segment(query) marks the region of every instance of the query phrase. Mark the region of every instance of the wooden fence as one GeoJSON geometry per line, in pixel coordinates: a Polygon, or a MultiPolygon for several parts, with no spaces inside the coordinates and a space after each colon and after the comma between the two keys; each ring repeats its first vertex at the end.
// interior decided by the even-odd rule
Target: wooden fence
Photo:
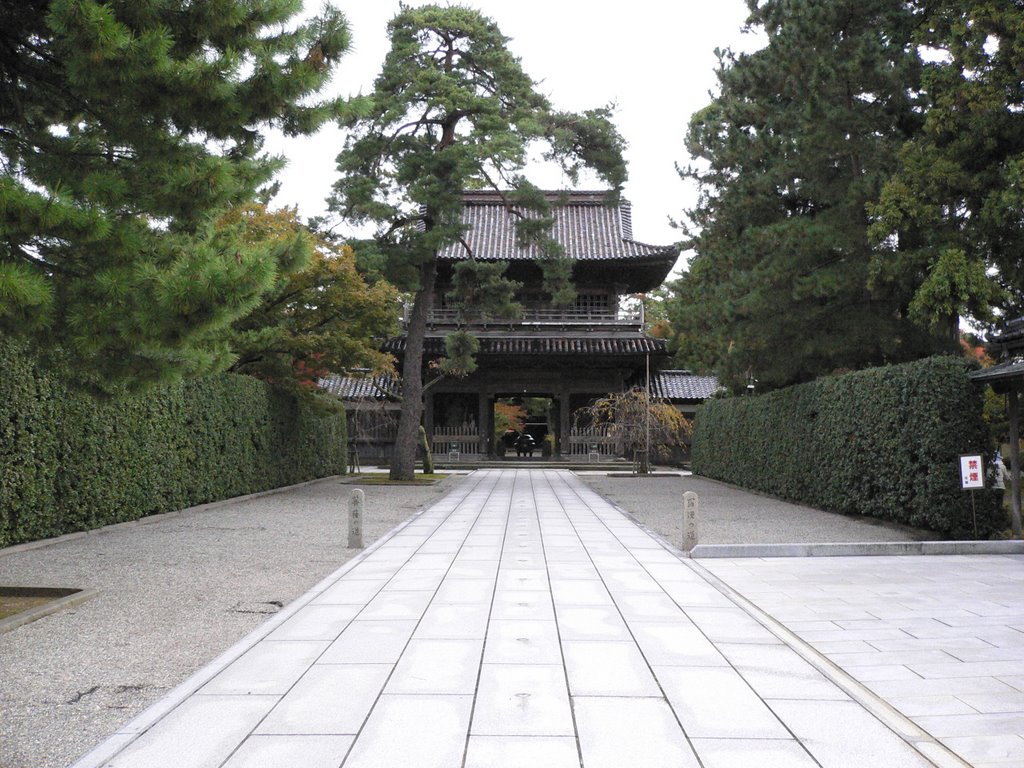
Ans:
{"type": "Polygon", "coordinates": [[[435,426],[431,438],[431,450],[434,455],[446,456],[453,451],[459,451],[460,458],[475,457],[480,454],[481,436],[476,429],[464,425],[452,427],[435,426]]]}
{"type": "Polygon", "coordinates": [[[614,459],[622,453],[618,438],[611,434],[609,425],[599,425],[587,427],[574,427],[570,430],[568,455],[574,457],[588,457],[593,453],[598,454],[601,459],[614,459]]]}

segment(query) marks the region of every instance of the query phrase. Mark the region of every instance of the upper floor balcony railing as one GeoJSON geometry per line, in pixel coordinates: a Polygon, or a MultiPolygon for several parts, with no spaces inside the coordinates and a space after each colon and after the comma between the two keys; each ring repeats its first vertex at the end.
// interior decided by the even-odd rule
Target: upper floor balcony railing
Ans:
{"type": "MultiPolygon", "coordinates": [[[[428,316],[428,327],[512,327],[519,328],[530,327],[613,326],[620,329],[642,329],[644,324],[644,313],[642,305],[615,310],[599,310],[583,308],[524,308],[520,316],[511,318],[487,317],[488,318],[467,317],[457,309],[433,309],[428,316]]],[[[411,306],[406,304],[403,315],[403,323],[408,324],[411,314],[411,306]]]]}

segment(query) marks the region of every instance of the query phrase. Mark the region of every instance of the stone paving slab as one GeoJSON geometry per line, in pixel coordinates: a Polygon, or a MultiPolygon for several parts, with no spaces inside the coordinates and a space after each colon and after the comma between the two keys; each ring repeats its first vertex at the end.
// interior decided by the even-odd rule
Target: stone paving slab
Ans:
{"type": "MultiPolygon", "coordinates": [[[[890,595],[882,578],[869,581],[871,600],[848,588],[861,572],[829,576],[828,565],[841,558],[814,559],[818,582],[780,571],[765,574],[759,561],[715,560],[716,574],[674,553],[567,472],[482,470],[354,562],[350,563],[77,763],[74,768],[153,766],[423,766],[695,766],[735,768],[759,765],[838,767],[964,765],[949,750],[874,694],[812,648],[798,630],[869,645],[864,633],[883,633],[881,640],[942,636],[941,625],[962,639],[964,625],[935,623],[936,598],[908,587],[890,595]],[[903,606],[911,631],[872,615],[881,604],[903,606]],[[804,623],[791,631],[741,594],[745,588],[785,622],[804,623]]],[[[948,664],[972,665],[1007,688],[972,688],[982,709],[1014,707],[1012,694],[1024,671],[1014,659],[959,660],[947,663],[887,655],[875,668],[905,668],[926,683],[976,679],[946,677],[948,664]]],[[[985,755],[1011,751],[980,724],[965,720],[959,725],[936,722],[955,750],[963,739],[987,738],[985,755]]],[[[1009,639],[1021,621],[990,625],[975,640],[1009,639]]],[[[996,620],[1008,593],[1000,591],[981,600],[986,618],[996,620]]],[[[845,645],[836,654],[902,653],[845,645]]],[[[970,578],[979,587],[998,575],[978,572],[970,578]]]]}
{"type": "Polygon", "coordinates": [[[1017,555],[940,555],[925,557],[861,557],[704,560],[697,567],[711,573],[830,661],[974,767],[1024,766],[1024,557],[1017,555]]]}

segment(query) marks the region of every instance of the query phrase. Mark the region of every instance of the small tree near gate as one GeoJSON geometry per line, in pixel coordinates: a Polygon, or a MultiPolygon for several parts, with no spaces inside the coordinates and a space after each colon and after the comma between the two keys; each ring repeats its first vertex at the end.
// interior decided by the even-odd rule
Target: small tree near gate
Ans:
{"type": "Polygon", "coordinates": [[[577,425],[584,422],[608,424],[609,432],[626,451],[639,459],[639,473],[650,474],[650,456],[652,452],[662,458],[667,458],[674,449],[684,447],[693,430],[692,423],[670,404],[652,397],[640,387],[621,393],[611,393],[594,401],[590,406],[576,411],[577,425]]]}

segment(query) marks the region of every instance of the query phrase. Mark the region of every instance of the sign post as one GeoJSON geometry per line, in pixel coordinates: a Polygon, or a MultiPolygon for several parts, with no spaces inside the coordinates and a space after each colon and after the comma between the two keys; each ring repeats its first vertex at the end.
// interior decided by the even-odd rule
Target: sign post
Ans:
{"type": "Polygon", "coordinates": [[[960,474],[962,490],[971,490],[973,527],[975,538],[978,538],[976,515],[975,490],[985,488],[983,460],[981,455],[973,454],[962,454],[960,458],[960,474]]]}

